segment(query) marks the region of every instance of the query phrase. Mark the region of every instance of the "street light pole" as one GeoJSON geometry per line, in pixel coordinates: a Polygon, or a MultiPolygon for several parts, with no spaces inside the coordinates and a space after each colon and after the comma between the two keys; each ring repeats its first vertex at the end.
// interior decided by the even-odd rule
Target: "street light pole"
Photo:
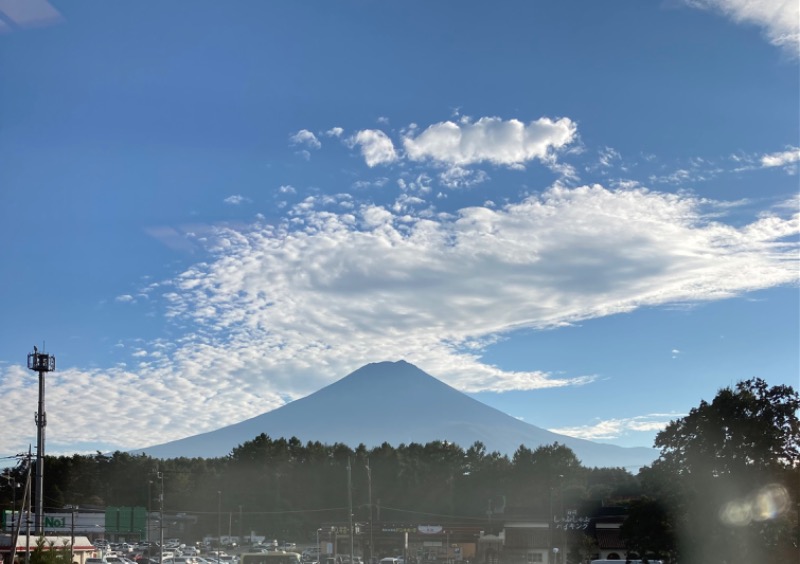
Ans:
{"type": "Polygon", "coordinates": [[[319,564],[321,561],[321,555],[320,536],[320,532],[323,530],[319,527],[316,532],[317,550],[317,563],[319,564]]]}

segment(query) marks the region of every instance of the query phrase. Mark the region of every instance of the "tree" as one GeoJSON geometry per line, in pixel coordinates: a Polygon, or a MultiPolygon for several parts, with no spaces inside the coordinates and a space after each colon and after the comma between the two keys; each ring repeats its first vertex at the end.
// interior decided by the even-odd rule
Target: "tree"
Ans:
{"type": "Polygon", "coordinates": [[[31,564],[71,564],[72,546],[66,541],[62,546],[58,546],[52,541],[46,541],[45,537],[41,537],[36,540],[36,547],[31,551],[30,560],[31,564]]]}
{"type": "Polygon", "coordinates": [[[800,408],[800,397],[790,386],[777,386],[768,389],[765,381],[757,378],[737,383],[735,389],[727,388],[720,390],[710,405],[702,400],[700,406],[691,410],[688,416],[672,422],[656,437],[655,446],[660,448],[662,461],[678,474],[704,474],[727,475],[744,474],[757,480],[765,474],[771,474],[797,465],[800,452],[800,424],[797,413],[800,408]]]}
{"type": "MultiPolygon", "coordinates": [[[[711,403],[703,401],[684,418],[672,422],[656,436],[655,445],[661,449],[661,457],[644,473],[645,491],[658,495],[674,517],[682,560],[715,563],[739,561],[784,561],[789,554],[797,562],[798,551],[789,532],[796,518],[797,494],[800,446],[799,395],[789,386],[768,387],[765,381],[757,378],[737,383],[736,387],[721,389],[711,403]],[[766,504],[771,510],[761,511],[766,504]]],[[[631,532],[633,542],[644,541],[631,532]]]]}
{"type": "Polygon", "coordinates": [[[658,560],[673,557],[672,553],[675,542],[671,516],[665,506],[661,503],[646,497],[643,497],[632,502],[629,507],[628,515],[621,528],[621,533],[629,551],[635,552],[641,557],[658,560]]]}

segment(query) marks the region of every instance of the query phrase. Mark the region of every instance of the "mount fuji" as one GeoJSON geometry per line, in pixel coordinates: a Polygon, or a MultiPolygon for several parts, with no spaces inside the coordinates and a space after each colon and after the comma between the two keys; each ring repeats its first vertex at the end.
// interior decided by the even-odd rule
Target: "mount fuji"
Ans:
{"type": "Polygon", "coordinates": [[[467,396],[405,361],[368,364],[336,382],[308,396],[256,417],[209,432],[149,447],[136,451],[156,458],[199,457],[208,458],[226,456],[237,446],[263,433],[275,438],[295,436],[302,441],[318,441],[325,444],[344,443],[354,448],[361,443],[370,448],[386,442],[392,445],[448,440],[465,449],[480,440],[489,452],[494,451],[511,456],[521,444],[532,449],[557,442],[569,446],[586,467],[625,467],[633,470],[653,462],[658,456],[658,450],[642,447],[628,448],[598,443],[554,433],[519,420],[467,396]]]}

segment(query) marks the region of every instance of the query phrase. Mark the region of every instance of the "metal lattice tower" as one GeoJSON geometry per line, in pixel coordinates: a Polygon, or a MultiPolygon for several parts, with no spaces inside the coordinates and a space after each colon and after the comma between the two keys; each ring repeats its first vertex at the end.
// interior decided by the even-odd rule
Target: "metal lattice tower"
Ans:
{"type": "Polygon", "coordinates": [[[45,373],[55,371],[55,357],[43,352],[39,352],[35,345],[34,352],[27,355],[27,365],[28,369],[38,372],[39,378],[39,388],[38,409],[35,419],[37,427],[37,453],[35,469],[36,473],[36,498],[35,521],[35,534],[44,535],[44,481],[43,477],[44,471],[45,437],[46,418],[45,407],[45,373]]]}

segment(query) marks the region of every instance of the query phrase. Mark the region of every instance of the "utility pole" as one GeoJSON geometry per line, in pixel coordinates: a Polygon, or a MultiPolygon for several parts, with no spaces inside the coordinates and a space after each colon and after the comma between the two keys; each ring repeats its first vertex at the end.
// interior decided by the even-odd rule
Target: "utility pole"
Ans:
{"type": "Polygon", "coordinates": [[[16,491],[19,485],[22,485],[17,482],[15,477],[9,472],[9,475],[4,476],[12,490],[12,500],[11,517],[11,521],[10,526],[7,522],[6,526],[12,530],[14,529],[17,518],[16,515],[16,491]]]}
{"type": "Polygon", "coordinates": [[[147,506],[146,525],[145,540],[148,544],[148,555],[150,554],[149,551],[150,548],[149,543],[151,539],[151,513],[152,489],[152,485],[153,481],[148,478],[147,487],[147,506]]]}
{"type": "Polygon", "coordinates": [[[239,509],[239,545],[241,546],[243,543],[243,533],[242,512],[242,507],[241,503],[238,507],[239,509]]]}
{"type": "Polygon", "coordinates": [[[368,494],[369,516],[370,537],[369,538],[369,559],[368,564],[372,564],[373,556],[373,517],[372,494],[371,469],[369,463],[369,459],[367,459],[366,469],[368,481],[368,494]]]}
{"type": "Polygon", "coordinates": [[[30,564],[30,548],[31,526],[31,514],[32,492],[31,467],[31,459],[32,457],[29,445],[28,462],[28,470],[26,482],[26,496],[27,500],[26,523],[26,543],[25,564],[30,564]]]}
{"type": "Polygon", "coordinates": [[[350,553],[350,564],[354,564],[354,541],[353,514],[352,495],[351,466],[350,459],[348,456],[347,475],[348,501],[349,527],[350,553]]]}
{"type": "Polygon", "coordinates": [[[163,472],[157,471],[157,478],[160,482],[159,509],[159,562],[163,562],[164,531],[164,477],[163,472]]]}
{"type": "MultiPolygon", "coordinates": [[[[19,543],[19,539],[22,523],[22,518],[23,508],[29,507],[30,493],[31,467],[31,456],[29,451],[26,462],[26,479],[22,502],[14,524],[12,543],[13,548],[11,552],[11,558],[13,562],[16,555],[19,543]]],[[[27,536],[26,540],[28,547],[26,550],[26,564],[29,559],[29,543],[30,539],[29,530],[29,523],[26,530],[27,536]]],[[[26,522],[28,520],[26,515],[26,522]]]]}
{"type": "Polygon", "coordinates": [[[74,562],[74,556],[75,534],[75,518],[77,506],[72,506],[71,511],[71,537],[70,552],[71,554],[70,563],[74,562]]]}
{"type": "Polygon", "coordinates": [[[37,449],[36,472],[36,494],[37,498],[35,520],[35,534],[44,536],[44,477],[45,435],[46,418],[45,405],[45,374],[55,370],[55,357],[43,352],[39,353],[38,348],[34,345],[34,352],[27,355],[27,368],[38,373],[39,380],[38,393],[38,409],[35,420],[37,427],[37,449]]]}
{"type": "Polygon", "coordinates": [[[221,546],[222,548],[221,535],[221,490],[217,490],[218,498],[218,539],[217,560],[217,564],[220,564],[221,546]]]}

